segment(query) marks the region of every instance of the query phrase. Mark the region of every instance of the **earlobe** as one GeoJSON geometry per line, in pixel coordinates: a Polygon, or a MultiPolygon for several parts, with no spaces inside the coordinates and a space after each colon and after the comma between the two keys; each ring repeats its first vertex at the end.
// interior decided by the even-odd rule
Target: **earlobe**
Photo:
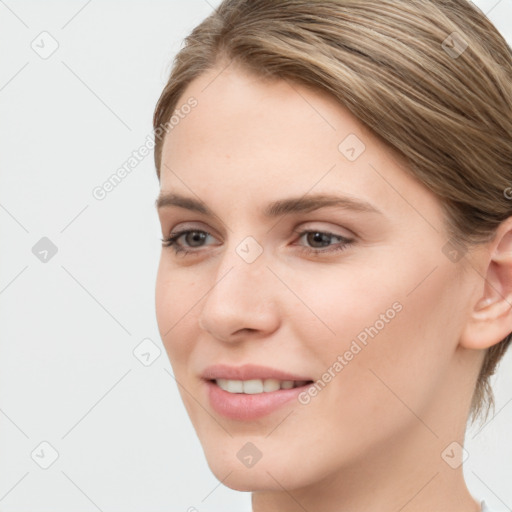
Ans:
{"type": "Polygon", "coordinates": [[[508,217],[498,228],[495,236],[488,246],[488,251],[482,251],[483,265],[483,284],[472,309],[460,341],[461,346],[472,349],[486,349],[502,341],[506,336],[512,332],[512,217],[508,217]]]}

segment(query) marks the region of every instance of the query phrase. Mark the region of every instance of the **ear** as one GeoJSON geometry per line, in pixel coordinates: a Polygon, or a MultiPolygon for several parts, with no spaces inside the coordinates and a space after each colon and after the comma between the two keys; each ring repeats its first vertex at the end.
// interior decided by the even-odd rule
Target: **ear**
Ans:
{"type": "Polygon", "coordinates": [[[502,341],[506,336],[512,332],[512,216],[501,223],[496,232],[495,238],[489,244],[486,251],[482,251],[483,261],[479,259],[479,268],[484,268],[483,277],[483,285],[479,289],[475,302],[470,312],[470,316],[463,332],[460,342],[461,346],[472,349],[486,349],[502,341]]]}

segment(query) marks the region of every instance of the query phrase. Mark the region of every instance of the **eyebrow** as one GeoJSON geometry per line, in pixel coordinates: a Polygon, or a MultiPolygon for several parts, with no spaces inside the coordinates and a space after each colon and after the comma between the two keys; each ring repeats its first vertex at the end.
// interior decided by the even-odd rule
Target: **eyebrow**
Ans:
{"type": "MultiPolygon", "coordinates": [[[[336,206],[340,208],[359,212],[374,213],[382,214],[382,212],[368,202],[350,197],[325,194],[312,195],[282,199],[268,204],[265,208],[263,213],[265,217],[273,218],[295,213],[308,213],[325,207],[336,206]]],[[[160,193],[154,204],[158,210],[171,206],[178,207],[209,216],[216,216],[212,210],[203,202],[194,198],[185,196],[175,193],[160,193]]]]}

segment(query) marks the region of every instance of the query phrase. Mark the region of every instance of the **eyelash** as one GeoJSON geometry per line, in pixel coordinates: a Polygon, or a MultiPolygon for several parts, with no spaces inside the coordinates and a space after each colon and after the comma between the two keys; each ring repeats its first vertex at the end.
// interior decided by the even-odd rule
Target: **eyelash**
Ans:
{"type": "MultiPolygon", "coordinates": [[[[341,240],[340,244],[333,249],[318,249],[301,246],[301,251],[311,255],[320,255],[324,253],[331,253],[346,250],[349,246],[353,244],[354,240],[325,231],[315,230],[306,230],[302,231],[296,231],[300,238],[309,233],[318,233],[339,239],[341,240]]],[[[203,230],[192,229],[182,230],[172,234],[167,238],[161,239],[163,247],[168,247],[172,248],[175,254],[180,254],[185,255],[198,252],[198,250],[192,250],[181,247],[177,243],[178,239],[182,236],[189,233],[204,233],[208,236],[213,236],[208,232],[203,230]]]]}

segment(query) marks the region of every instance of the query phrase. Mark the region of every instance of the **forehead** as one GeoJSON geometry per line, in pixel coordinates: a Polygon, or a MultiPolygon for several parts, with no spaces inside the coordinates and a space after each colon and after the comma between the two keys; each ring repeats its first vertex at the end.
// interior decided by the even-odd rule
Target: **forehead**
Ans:
{"type": "Polygon", "coordinates": [[[290,197],[305,194],[309,190],[339,192],[366,198],[384,208],[396,206],[399,194],[411,195],[415,192],[429,193],[404,170],[404,161],[333,97],[308,87],[282,80],[265,81],[236,67],[210,69],[191,83],[177,103],[177,110],[191,99],[195,98],[195,106],[179,117],[179,121],[166,136],[162,153],[161,184],[162,191],[194,192],[204,198],[214,193],[228,196],[231,190],[244,195],[249,199],[256,197],[282,197],[285,189],[290,197]]]}

